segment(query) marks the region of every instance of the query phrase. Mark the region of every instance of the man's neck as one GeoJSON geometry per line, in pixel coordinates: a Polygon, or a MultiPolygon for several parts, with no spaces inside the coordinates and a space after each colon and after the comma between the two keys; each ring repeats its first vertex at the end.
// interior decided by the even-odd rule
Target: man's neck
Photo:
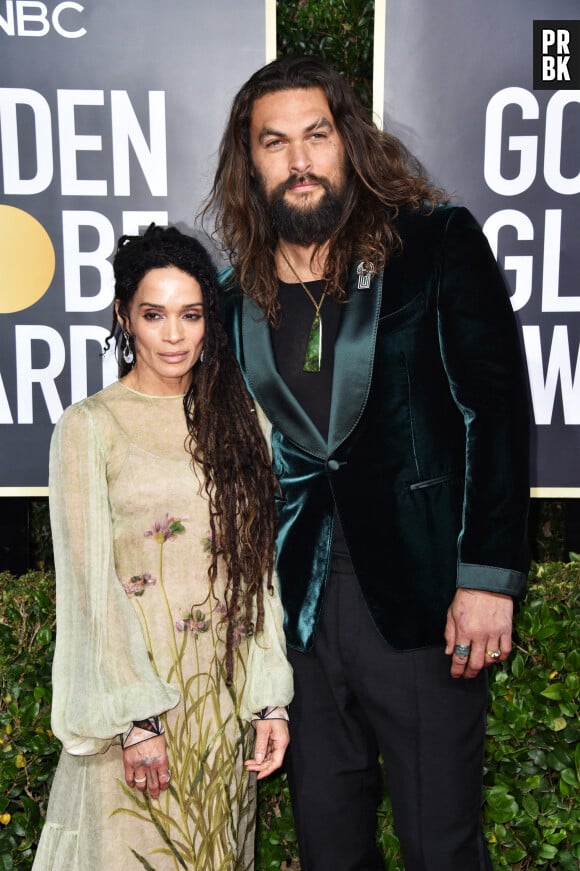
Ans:
{"type": "Polygon", "coordinates": [[[321,280],[324,276],[326,261],[328,254],[328,243],[324,243],[317,251],[315,245],[305,247],[293,244],[280,240],[275,253],[276,268],[279,279],[287,283],[295,283],[299,280],[305,282],[321,280]],[[287,259],[283,256],[282,247],[287,259]]]}

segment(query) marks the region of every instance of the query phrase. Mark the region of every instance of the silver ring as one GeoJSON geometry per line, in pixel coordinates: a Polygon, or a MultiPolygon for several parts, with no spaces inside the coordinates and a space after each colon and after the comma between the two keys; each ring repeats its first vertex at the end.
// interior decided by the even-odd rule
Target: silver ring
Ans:
{"type": "Polygon", "coordinates": [[[490,650],[486,651],[487,655],[491,658],[493,659],[497,659],[501,656],[501,652],[500,648],[495,650],[491,651],[490,650]]]}
{"type": "Polygon", "coordinates": [[[454,647],[454,653],[457,657],[461,658],[465,658],[469,657],[471,649],[471,645],[464,645],[456,644],[454,647]]]}
{"type": "Polygon", "coordinates": [[[171,770],[168,770],[165,775],[161,775],[160,774],[159,779],[164,781],[168,781],[170,780],[172,775],[171,770]]]}
{"type": "Polygon", "coordinates": [[[144,778],[134,778],[134,782],[139,784],[144,783],[148,780],[147,779],[146,777],[144,778]]]}

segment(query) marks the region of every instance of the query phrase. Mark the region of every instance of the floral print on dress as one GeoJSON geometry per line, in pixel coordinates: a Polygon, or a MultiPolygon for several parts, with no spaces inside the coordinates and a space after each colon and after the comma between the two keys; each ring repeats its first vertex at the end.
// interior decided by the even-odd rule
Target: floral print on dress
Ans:
{"type": "Polygon", "coordinates": [[[180,632],[189,632],[196,637],[200,633],[205,633],[209,628],[211,624],[211,620],[206,619],[206,615],[201,610],[196,610],[191,616],[185,619],[176,620],[175,625],[176,629],[180,632]]]}
{"type": "MultiPolygon", "coordinates": [[[[143,535],[150,543],[143,549],[156,566],[155,571],[133,576],[124,588],[139,613],[153,667],[158,670],[151,635],[148,606],[156,612],[156,618],[165,614],[165,642],[171,655],[170,671],[159,675],[179,689],[182,699],[182,711],[177,719],[168,722],[163,716],[168,752],[174,764],[171,788],[153,802],[120,784],[132,808],[119,808],[113,813],[133,816],[151,823],[160,836],[160,843],[155,852],[162,862],[171,862],[177,868],[194,868],[198,871],[240,871],[253,867],[251,852],[242,845],[252,843],[254,803],[249,799],[247,775],[238,763],[246,751],[250,726],[239,717],[240,700],[234,688],[225,686],[224,647],[228,614],[227,604],[216,597],[208,576],[205,599],[196,602],[176,616],[169,594],[172,584],[164,571],[164,553],[167,543],[186,535],[185,517],[177,517],[167,512],[161,520],[155,520],[143,535]],[[147,588],[156,584],[156,602],[141,598],[147,588]],[[240,864],[236,858],[248,854],[247,864],[240,864]],[[206,662],[208,648],[212,652],[206,662]]],[[[233,643],[236,648],[252,634],[253,626],[234,620],[233,643]]],[[[131,848],[134,858],[148,871],[158,867],[150,858],[131,848]]],[[[206,553],[211,553],[211,539],[209,535],[197,545],[206,553]]],[[[237,668],[245,670],[244,656],[237,661],[237,668]]],[[[192,581],[191,589],[200,587],[192,581]]]]}
{"type": "Polygon", "coordinates": [[[131,597],[135,596],[142,597],[147,587],[157,584],[157,580],[150,572],[146,572],[140,575],[136,575],[132,576],[129,582],[123,584],[123,587],[127,595],[131,597]]]}
{"type": "Polygon", "coordinates": [[[176,536],[185,532],[185,528],[182,521],[187,519],[186,517],[182,518],[175,518],[167,513],[163,520],[154,522],[151,528],[147,529],[144,536],[153,538],[157,543],[162,544],[169,540],[173,540],[176,536]]]}
{"type": "Polygon", "coordinates": [[[220,540],[217,538],[213,541],[211,530],[208,530],[207,534],[201,539],[201,543],[204,551],[210,556],[214,554],[218,554],[222,553],[223,548],[222,548],[220,540]]]}

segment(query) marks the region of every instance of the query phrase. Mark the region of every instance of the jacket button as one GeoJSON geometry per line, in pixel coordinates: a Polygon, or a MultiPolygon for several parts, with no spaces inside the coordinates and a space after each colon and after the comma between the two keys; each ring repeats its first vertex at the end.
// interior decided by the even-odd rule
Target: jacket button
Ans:
{"type": "Polygon", "coordinates": [[[330,459],[327,463],[327,468],[332,471],[337,471],[340,467],[340,463],[336,460],[334,459],[330,459]]]}

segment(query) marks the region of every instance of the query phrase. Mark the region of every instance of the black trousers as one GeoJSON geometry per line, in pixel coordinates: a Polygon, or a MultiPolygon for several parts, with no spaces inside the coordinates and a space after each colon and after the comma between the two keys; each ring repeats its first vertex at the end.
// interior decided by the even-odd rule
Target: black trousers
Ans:
{"type": "Polygon", "coordinates": [[[385,643],[373,623],[348,557],[335,555],[323,609],[311,652],[288,651],[295,675],[295,698],[290,707],[291,741],[286,762],[297,830],[302,871],[384,871],[384,864],[375,843],[377,806],[382,796],[382,779],[377,755],[382,755],[406,871],[491,871],[492,867],[482,834],[480,817],[487,683],[485,672],[474,680],[452,679],[449,674],[450,662],[441,647],[408,652],[396,652],[385,643]]]}

